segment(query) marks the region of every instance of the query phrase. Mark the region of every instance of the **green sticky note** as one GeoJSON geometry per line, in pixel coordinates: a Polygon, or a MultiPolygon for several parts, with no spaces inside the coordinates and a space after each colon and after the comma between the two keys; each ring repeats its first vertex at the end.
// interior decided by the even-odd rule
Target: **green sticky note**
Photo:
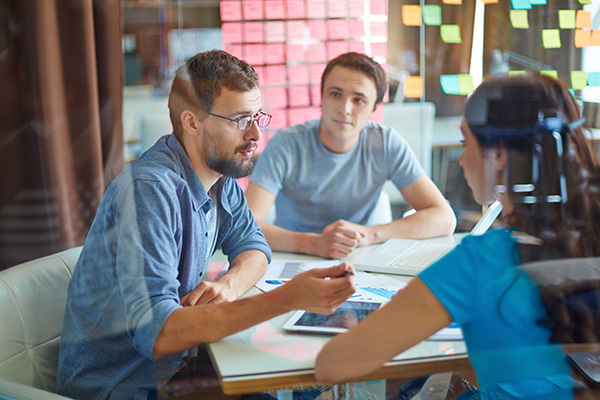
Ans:
{"type": "Polygon", "coordinates": [[[585,88],[587,85],[587,75],[585,71],[571,71],[571,84],[573,89],[575,90],[579,90],[585,88]]]}
{"type": "Polygon", "coordinates": [[[422,8],[423,21],[424,25],[429,25],[440,26],[442,23],[442,9],[440,5],[424,5],[422,8]]]}
{"type": "Polygon", "coordinates": [[[459,74],[458,76],[459,92],[461,95],[466,95],[474,91],[474,85],[472,76],[468,74],[459,74]]]}
{"type": "Polygon", "coordinates": [[[526,74],[526,71],[522,70],[512,70],[507,72],[509,76],[522,75],[526,74]]]}
{"type": "Polygon", "coordinates": [[[458,43],[458,44],[462,43],[461,35],[460,30],[460,25],[441,25],[440,29],[440,33],[442,41],[446,43],[458,43]]]}
{"type": "Polygon", "coordinates": [[[560,31],[557,29],[542,29],[542,37],[543,47],[547,49],[560,48],[561,44],[560,31]]]}
{"type": "Polygon", "coordinates": [[[510,20],[513,28],[518,29],[529,29],[528,12],[527,10],[510,10],[510,20]]]}
{"type": "Polygon", "coordinates": [[[583,5],[590,4],[593,2],[590,0],[579,0],[579,3],[583,5]]]}
{"type": "Polygon", "coordinates": [[[555,79],[558,79],[558,74],[556,70],[541,70],[540,73],[542,75],[549,76],[555,79]]]}
{"type": "Polygon", "coordinates": [[[575,29],[576,25],[576,11],[574,10],[559,10],[559,27],[562,29],[575,29]]]}

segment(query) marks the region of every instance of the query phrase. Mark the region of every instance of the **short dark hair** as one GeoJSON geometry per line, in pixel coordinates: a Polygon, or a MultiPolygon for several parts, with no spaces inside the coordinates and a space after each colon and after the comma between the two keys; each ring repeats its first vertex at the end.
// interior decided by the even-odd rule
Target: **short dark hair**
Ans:
{"type": "Polygon", "coordinates": [[[253,90],[258,84],[258,76],[254,69],[247,63],[221,50],[212,50],[195,55],[188,60],[177,71],[172,83],[168,101],[171,121],[174,133],[179,138],[183,132],[180,117],[182,112],[187,109],[197,112],[202,110],[209,113],[215,99],[220,95],[223,87],[231,90],[246,91],[253,90]]]}
{"type": "Polygon", "coordinates": [[[387,82],[385,72],[377,62],[367,55],[355,52],[349,52],[340,55],[330,61],[327,65],[322,75],[321,82],[321,95],[323,95],[324,89],[324,85],[326,78],[335,66],[341,66],[364,73],[373,80],[377,91],[377,97],[375,102],[375,106],[382,102],[387,88],[387,82]]]}

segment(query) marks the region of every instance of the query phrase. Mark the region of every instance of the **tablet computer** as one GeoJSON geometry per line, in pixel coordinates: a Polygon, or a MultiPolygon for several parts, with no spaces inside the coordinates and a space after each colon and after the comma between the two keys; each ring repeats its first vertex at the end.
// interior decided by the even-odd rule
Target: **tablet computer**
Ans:
{"type": "Polygon", "coordinates": [[[354,301],[347,301],[341,304],[332,314],[320,314],[300,310],[294,313],[292,317],[282,326],[285,331],[295,332],[333,334],[341,333],[354,326],[371,313],[381,307],[382,302],[354,301]]]}

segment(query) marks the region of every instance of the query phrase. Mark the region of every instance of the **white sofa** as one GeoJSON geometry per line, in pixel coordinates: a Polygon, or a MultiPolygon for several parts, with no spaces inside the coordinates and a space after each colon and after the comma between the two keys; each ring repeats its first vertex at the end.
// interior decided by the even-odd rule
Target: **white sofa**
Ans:
{"type": "Polygon", "coordinates": [[[0,272],[0,399],[67,399],[54,394],[60,336],[61,332],[68,285],[82,247],[77,247],[19,265],[0,272]]]}

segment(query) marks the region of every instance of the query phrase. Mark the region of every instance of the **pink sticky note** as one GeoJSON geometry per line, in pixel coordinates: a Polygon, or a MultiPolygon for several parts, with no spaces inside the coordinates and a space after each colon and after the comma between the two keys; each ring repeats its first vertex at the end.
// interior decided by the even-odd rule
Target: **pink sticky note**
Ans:
{"type": "Polygon", "coordinates": [[[311,84],[316,85],[320,85],[323,72],[326,68],[326,64],[322,63],[323,64],[314,64],[310,65],[311,84]]]}
{"type": "Polygon", "coordinates": [[[292,126],[302,124],[307,121],[306,120],[305,113],[304,109],[300,108],[296,108],[288,110],[288,121],[291,127],[292,126]]]}
{"type": "Polygon", "coordinates": [[[252,65],[260,65],[264,64],[263,53],[264,55],[264,46],[261,44],[247,44],[243,46],[243,59],[248,63],[252,65]]]}
{"type": "Polygon", "coordinates": [[[320,119],[321,117],[321,111],[320,107],[309,107],[305,109],[305,116],[306,120],[313,119],[320,119]]]}
{"type": "Polygon", "coordinates": [[[384,115],[383,106],[379,105],[369,119],[371,121],[376,123],[383,124],[384,122],[384,115]]]}
{"type": "Polygon", "coordinates": [[[224,22],[221,27],[222,33],[222,39],[223,43],[243,43],[242,36],[242,23],[234,22],[224,22]]]}
{"type": "Polygon", "coordinates": [[[370,3],[370,8],[371,14],[386,15],[387,15],[387,0],[371,0],[370,3]]]}
{"type": "Polygon", "coordinates": [[[264,19],[263,7],[263,3],[259,0],[243,0],[243,12],[244,20],[260,20],[264,19]]]}
{"type": "Polygon", "coordinates": [[[303,45],[299,44],[287,44],[286,47],[287,62],[305,62],[306,60],[306,56],[305,51],[303,45]]]}
{"type": "Polygon", "coordinates": [[[341,39],[346,39],[348,36],[348,25],[345,19],[333,19],[327,21],[328,33],[328,39],[332,40],[341,39]]]}
{"type": "Polygon", "coordinates": [[[327,0],[327,14],[329,18],[346,18],[346,2],[338,0],[327,0]]]}
{"type": "MultiPolygon", "coordinates": [[[[259,86],[265,86],[266,78],[265,74],[265,70],[263,66],[255,66],[253,67],[258,76],[259,86]]],[[[264,94],[261,90],[261,96],[264,97],[264,94]]]]}
{"type": "Polygon", "coordinates": [[[269,20],[278,19],[285,19],[285,8],[283,0],[265,0],[265,4],[264,9],[265,19],[269,20]]]}
{"type": "Polygon", "coordinates": [[[320,86],[310,86],[311,102],[312,106],[320,106],[321,102],[321,90],[320,86]]]}
{"type": "Polygon", "coordinates": [[[328,59],[332,59],[342,54],[347,52],[348,50],[346,41],[330,41],[328,42],[327,43],[327,49],[328,59]]]}
{"type": "Polygon", "coordinates": [[[287,19],[301,19],[306,17],[305,4],[304,0],[287,0],[285,4],[286,4],[286,15],[287,19]]]}
{"type": "Polygon", "coordinates": [[[265,88],[266,101],[266,105],[269,110],[280,109],[285,108],[288,106],[286,90],[285,88],[265,88]]]}
{"type": "Polygon", "coordinates": [[[264,42],[264,26],[263,22],[244,22],[243,27],[244,43],[260,43],[264,42]]]}
{"type": "Polygon", "coordinates": [[[349,37],[353,38],[357,38],[361,37],[365,35],[364,22],[365,21],[359,20],[349,20],[348,23],[348,27],[349,37]]]}
{"type": "Polygon", "coordinates": [[[348,51],[350,52],[365,53],[365,47],[364,42],[358,41],[349,41],[348,44],[348,51]]]}
{"type": "Polygon", "coordinates": [[[376,22],[371,22],[370,26],[371,32],[371,36],[380,36],[387,37],[388,32],[387,31],[387,23],[382,21],[378,21],[376,22]]]}
{"type": "Polygon", "coordinates": [[[310,33],[311,39],[323,41],[327,40],[327,25],[325,20],[308,20],[307,23],[310,33]]]}
{"type": "Polygon", "coordinates": [[[264,38],[267,43],[281,43],[285,42],[285,26],[283,21],[267,21],[264,25],[264,38]]]}
{"type": "Polygon", "coordinates": [[[387,58],[388,53],[387,50],[387,44],[388,43],[385,42],[381,43],[371,43],[371,55],[376,57],[380,57],[387,58]]]}
{"type": "Polygon", "coordinates": [[[287,118],[287,109],[271,109],[269,108],[266,112],[272,115],[272,118],[268,128],[272,130],[279,130],[284,129],[288,127],[287,118]]]}
{"type": "Polygon", "coordinates": [[[236,57],[236,58],[243,59],[243,46],[241,45],[228,45],[224,46],[224,51],[236,57]]]}
{"type": "Polygon", "coordinates": [[[360,18],[364,17],[365,13],[365,9],[364,0],[348,0],[348,16],[352,18],[360,18]]]}
{"type": "Polygon", "coordinates": [[[220,9],[221,21],[242,21],[242,14],[241,5],[240,1],[220,1],[220,9]]]}
{"type": "Polygon", "coordinates": [[[309,72],[307,64],[295,64],[288,66],[288,78],[289,84],[294,85],[309,85],[309,72]]]}
{"type": "Polygon", "coordinates": [[[287,84],[286,68],[285,65],[267,65],[265,68],[266,82],[265,80],[267,86],[282,86],[287,84]]]}
{"type": "Polygon", "coordinates": [[[276,44],[265,44],[265,64],[281,64],[285,63],[284,44],[282,43],[278,43],[276,44]]]}
{"type": "Polygon", "coordinates": [[[304,21],[287,21],[287,41],[301,40],[305,39],[304,38],[304,25],[305,27],[304,21]]]}
{"type": "Polygon", "coordinates": [[[325,0],[306,0],[307,8],[307,18],[313,18],[317,19],[322,18],[326,18],[325,0]]]}
{"type": "Polygon", "coordinates": [[[324,42],[319,43],[311,44],[308,49],[307,56],[307,61],[312,62],[327,62],[326,51],[326,46],[324,42]]]}

